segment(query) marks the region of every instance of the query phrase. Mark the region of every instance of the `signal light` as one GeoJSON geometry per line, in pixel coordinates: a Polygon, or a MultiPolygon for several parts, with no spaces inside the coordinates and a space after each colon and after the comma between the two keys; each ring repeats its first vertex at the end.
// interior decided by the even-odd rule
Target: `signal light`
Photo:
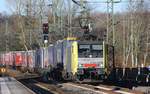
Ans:
{"type": "Polygon", "coordinates": [[[48,35],[44,35],[43,37],[44,41],[44,43],[48,43],[48,39],[49,41],[48,37],[49,39],[48,35]]]}
{"type": "Polygon", "coordinates": [[[43,41],[46,45],[48,43],[48,39],[49,39],[48,35],[49,31],[49,27],[48,23],[43,23],[43,41]]]}
{"type": "Polygon", "coordinates": [[[43,23],[43,34],[48,34],[49,32],[49,28],[48,23],[43,23]]]}
{"type": "Polygon", "coordinates": [[[44,40],[48,40],[48,35],[44,35],[44,40]]]}

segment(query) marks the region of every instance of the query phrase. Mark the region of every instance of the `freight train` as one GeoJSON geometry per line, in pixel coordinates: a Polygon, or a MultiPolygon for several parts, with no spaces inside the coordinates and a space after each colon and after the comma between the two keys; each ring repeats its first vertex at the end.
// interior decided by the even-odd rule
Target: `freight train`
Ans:
{"type": "Polygon", "coordinates": [[[1,53],[0,58],[1,64],[6,64],[4,65],[9,66],[22,71],[23,72],[29,71],[30,72],[36,72],[40,73],[44,80],[49,80],[47,79],[51,78],[55,80],[78,80],[82,81],[86,79],[106,80],[119,81],[123,81],[125,80],[139,82],[144,82],[149,83],[150,81],[149,71],[148,68],[117,68],[115,67],[114,58],[114,47],[105,43],[104,41],[80,41],[75,38],[65,38],[67,39],[57,41],[56,43],[52,44],[51,44],[47,47],[36,49],[38,50],[22,51],[13,51],[6,53],[1,53]]]}

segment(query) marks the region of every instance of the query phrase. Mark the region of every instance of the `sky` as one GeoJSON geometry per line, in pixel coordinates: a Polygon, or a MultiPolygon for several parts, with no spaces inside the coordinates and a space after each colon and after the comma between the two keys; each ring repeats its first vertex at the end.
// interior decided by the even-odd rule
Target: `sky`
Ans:
{"type": "Polygon", "coordinates": [[[10,12],[7,4],[5,0],[0,0],[0,12],[4,12],[4,11],[8,13],[9,12],[10,12]]]}
{"type": "MultiPolygon", "coordinates": [[[[107,11],[107,2],[106,4],[107,0],[88,0],[86,1],[92,2],[102,2],[95,5],[99,7],[96,8],[100,11],[107,11]],[[106,3],[103,3],[104,2],[106,3]]],[[[114,3],[114,11],[116,11],[117,13],[117,11],[121,12],[122,10],[126,10],[126,7],[127,3],[123,2],[121,3],[114,3]]],[[[127,0],[120,0],[123,1],[129,1],[127,0]]],[[[121,1],[119,0],[113,0],[116,1],[121,1]]],[[[94,3],[94,4],[95,4],[96,3],[94,3]]]]}
{"type": "MultiPolygon", "coordinates": [[[[7,14],[11,14],[10,8],[9,7],[7,3],[6,4],[6,0],[0,0],[0,12],[4,12],[4,10],[7,14]]],[[[121,11],[126,10],[126,4],[124,3],[118,3],[116,4],[115,5],[114,10],[117,12],[123,12],[121,11]]],[[[107,9],[106,4],[102,3],[98,3],[100,4],[96,4],[94,7],[96,8],[94,10],[98,11],[102,11],[103,12],[107,11],[107,9]]],[[[90,1],[94,1],[99,2],[108,1],[106,0],[87,0],[90,1]]]]}

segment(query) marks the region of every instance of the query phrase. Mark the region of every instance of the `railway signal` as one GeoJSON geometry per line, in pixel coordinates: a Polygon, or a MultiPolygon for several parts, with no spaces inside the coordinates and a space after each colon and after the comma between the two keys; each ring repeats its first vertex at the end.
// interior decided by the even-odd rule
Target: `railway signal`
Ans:
{"type": "Polygon", "coordinates": [[[49,28],[48,23],[43,23],[43,34],[48,34],[49,32],[49,28]]]}
{"type": "Polygon", "coordinates": [[[43,37],[45,45],[46,44],[48,43],[48,35],[44,35],[43,37]]]}
{"type": "Polygon", "coordinates": [[[49,37],[48,36],[49,32],[49,28],[48,23],[43,23],[43,38],[44,44],[47,44],[48,42],[49,37]]]}

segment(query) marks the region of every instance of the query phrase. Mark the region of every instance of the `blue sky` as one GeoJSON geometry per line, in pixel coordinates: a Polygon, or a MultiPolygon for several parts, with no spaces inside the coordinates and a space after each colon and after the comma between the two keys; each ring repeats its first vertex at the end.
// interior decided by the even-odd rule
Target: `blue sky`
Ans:
{"type": "Polygon", "coordinates": [[[3,11],[9,12],[9,9],[7,5],[5,0],[0,0],[0,12],[5,12],[3,11]]]}
{"type": "MultiPolygon", "coordinates": [[[[117,12],[122,12],[127,10],[127,4],[129,4],[124,2],[122,3],[114,3],[114,11],[117,12]]],[[[92,7],[96,7],[95,10],[96,11],[107,12],[107,4],[105,3],[98,3],[100,4],[96,4],[96,5],[92,7]]],[[[99,0],[99,1],[100,1],[101,0],[99,0]]],[[[108,0],[105,0],[106,1],[108,0]]],[[[91,3],[91,5],[92,5],[92,4],[91,3]]],[[[103,0],[103,1],[104,1],[104,0],[103,0]]]]}
{"type": "MultiPolygon", "coordinates": [[[[7,3],[6,4],[6,0],[0,0],[0,12],[4,12],[4,11],[9,14],[11,14],[10,9],[7,3]]],[[[122,12],[122,10],[126,10],[126,4],[124,3],[118,3],[120,4],[115,4],[115,8],[114,6],[115,10],[115,11],[119,12],[117,11],[122,12]]],[[[107,4],[101,3],[102,4],[98,4],[93,7],[96,7],[95,11],[96,10],[97,11],[101,11],[105,12],[107,10],[106,5],[107,4]]],[[[106,0],[89,0],[87,1],[91,1],[102,2],[100,1],[104,2],[102,1],[108,1],[106,0]]],[[[127,1],[129,0],[125,0],[127,1]]]]}

